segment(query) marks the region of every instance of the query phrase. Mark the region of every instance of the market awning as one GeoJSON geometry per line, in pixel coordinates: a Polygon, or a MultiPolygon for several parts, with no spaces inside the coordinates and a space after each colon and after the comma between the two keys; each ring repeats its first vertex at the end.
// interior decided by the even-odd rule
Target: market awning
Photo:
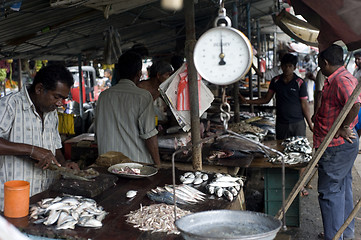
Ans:
{"type": "Polygon", "coordinates": [[[301,15],[312,25],[320,30],[318,38],[320,52],[321,51],[326,48],[336,41],[341,40],[345,43],[349,50],[352,51],[361,48],[361,22],[358,15],[361,9],[361,1],[357,0],[325,0],[321,1],[309,0],[291,0],[292,5],[296,13],[301,15]]]}
{"type": "Polygon", "coordinates": [[[276,25],[277,25],[287,34],[298,41],[311,46],[318,46],[317,38],[319,34],[319,30],[318,29],[307,22],[302,20],[291,14],[286,11],[286,9],[284,9],[277,15],[273,15],[273,19],[276,25]]]}

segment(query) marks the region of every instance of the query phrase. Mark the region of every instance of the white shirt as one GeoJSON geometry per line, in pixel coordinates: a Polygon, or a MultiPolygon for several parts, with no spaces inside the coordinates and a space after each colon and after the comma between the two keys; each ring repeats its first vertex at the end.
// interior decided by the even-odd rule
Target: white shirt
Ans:
{"type": "Polygon", "coordinates": [[[122,153],[135,162],[154,163],[152,158],[145,144],[145,139],[155,136],[158,132],[155,127],[155,116],[152,96],[149,91],[137,87],[134,82],[126,79],[121,79],[116,85],[102,92],[99,97],[96,109],[95,122],[95,129],[99,155],[103,154],[110,151],[117,151],[122,153]]]}
{"type": "MultiPolygon", "coordinates": [[[[0,99],[0,137],[5,139],[11,142],[22,143],[38,146],[52,151],[55,156],[56,149],[62,148],[60,136],[58,130],[58,116],[56,110],[44,114],[44,129],[42,132],[42,122],[41,118],[35,110],[35,107],[30,98],[26,89],[24,87],[21,91],[7,96],[0,99]]],[[[3,186],[4,182],[12,180],[24,180],[30,182],[30,196],[46,190],[58,175],[51,170],[43,170],[35,166],[35,162],[26,156],[19,156],[7,155],[5,156],[0,156],[0,207],[3,208],[4,191],[3,186]]]]}

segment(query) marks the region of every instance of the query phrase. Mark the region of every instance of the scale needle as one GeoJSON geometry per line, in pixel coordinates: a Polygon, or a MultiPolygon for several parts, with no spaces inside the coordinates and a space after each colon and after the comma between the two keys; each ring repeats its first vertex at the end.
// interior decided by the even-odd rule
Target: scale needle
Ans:
{"type": "Polygon", "coordinates": [[[220,44],[221,48],[221,53],[219,54],[220,60],[219,65],[224,65],[227,63],[224,61],[225,53],[224,55],[223,51],[222,36],[221,34],[221,40],[220,44]]]}

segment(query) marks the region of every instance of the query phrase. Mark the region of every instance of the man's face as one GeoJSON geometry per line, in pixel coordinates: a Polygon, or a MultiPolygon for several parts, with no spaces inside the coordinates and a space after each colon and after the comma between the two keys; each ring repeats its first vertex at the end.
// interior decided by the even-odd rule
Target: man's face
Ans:
{"type": "Polygon", "coordinates": [[[323,58],[318,57],[318,64],[323,75],[328,76],[330,75],[328,72],[327,64],[326,64],[325,60],[321,59],[323,58]]]}
{"type": "Polygon", "coordinates": [[[355,58],[355,63],[357,66],[357,67],[361,68],[361,55],[356,55],[355,58]]]}
{"type": "Polygon", "coordinates": [[[286,76],[290,76],[293,75],[294,69],[295,71],[295,67],[294,65],[290,63],[285,63],[287,64],[282,64],[281,67],[282,70],[284,75],[286,76]]]}
{"type": "Polygon", "coordinates": [[[63,104],[63,100],[67,98],[69,93],[70,89],[66,84],[59,82],[58,82],[55,90],[45,90],[42,84],[39,84],[38,88],[36,89],[37,103],[37,109],[44,113],[53,111],[58,108],[56,107],[61,107],[63,104]]]}

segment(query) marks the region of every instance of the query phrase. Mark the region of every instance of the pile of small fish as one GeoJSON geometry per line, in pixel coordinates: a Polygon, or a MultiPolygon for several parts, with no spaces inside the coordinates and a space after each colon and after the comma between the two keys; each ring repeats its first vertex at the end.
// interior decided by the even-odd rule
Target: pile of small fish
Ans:
{"type": "Polygon", "coordinates": [[[197,171],[195,173],[191,172],[187,172],[180,176],[180,181],[184,184],[192,184],[197,185],[208,181],[208,174],[197,171]]]}
{"type": "Polygon", "coordinates": [[[217,173],[211,183],[209,183],[206,187],[207,190],[209,194],[213,194],[217,196],[217,197],[221,197],[224,196],[227,200],[232,201],[238,194],[241,188],[244,185],[243,180],[245,178],[239,177],[233,177],[227,174],[228,175],[225,174],[217,173]]]}
{"type": "Polygon", "coordinates": [[[93,199],[81,197],[81,196],[64,195],[63,197],[49,198],[44,199],[40,201],[35,205],[31,207],[30,212],[30,218],[35,220],[34,223],[37,224],[43,223],[45,225],[51,225],[56,223],[56,229],[74,229],[76,225],[83,227],[102,227],[102,221],[105,217],[107,213],[103,209],[101,206],[97,206],[97,203],[93,199]]]}
{"type": "MultiPolygon", "coordinates": [[[[175,188],[176,204],[195,204],[199,202],[200,201],[204,201],[205,199],[205,194],[202,192],[190,186],[183,184],[179,185],[176,185],[175,188]]],[[[173,186],[171,185],[165,185],[164,188],[160,187],[158,187],[147,192],[147,196],[152,200],[154,201],[159,202],[170,204],[174,204],[174,193],[173,186]]]]}
{"type": "MultiPolygon", "coordinates": [[[[126,215],[128,223],[134,224],[134,227],[139,229],[143,231],[162,232],[167,232],[167,234],[179,234],[179,232],[174,224],[175,220],[174,215],[174,206],[169,205],[165,204],[153,204],[155,205],[145,206],[140,205],[140,209],[133,211],[126,215]]],[[[193,212],[183,210],[177,207],[176,206],[176,211],[177,219],[192,213],[193,212]]]]}
{"type": "MultiPolygon", "coordinates": [[[[312,148],[307,138],[305,137],[292,137],[285,139],[282,143],[282,145],[285,146],[284,151],[285,156],[284,160],[285,164],[296,164],[305,163],[309,162],[312,158],[312,148]]],[[[274,157],[269,159],[270,162],[277,163],[282,163],[282,158],[283,157],[279,156],[278,157],[274,157]]]]}

